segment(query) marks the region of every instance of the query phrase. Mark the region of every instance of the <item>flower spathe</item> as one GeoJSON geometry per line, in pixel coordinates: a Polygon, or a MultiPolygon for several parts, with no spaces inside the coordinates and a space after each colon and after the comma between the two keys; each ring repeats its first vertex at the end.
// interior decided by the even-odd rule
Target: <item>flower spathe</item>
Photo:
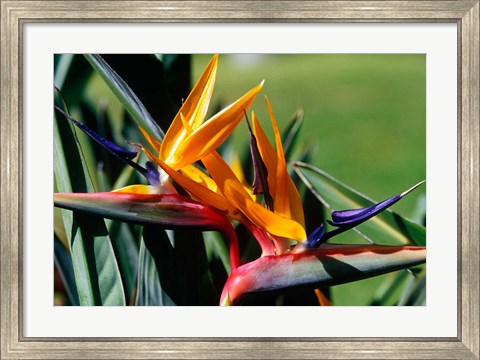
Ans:
{"type": "Polygon", "coordinates": [[[364,279],[398,269],[417,265],[425,262],[426,252],[425,247],[409,246],[360,245],[334,245],[326,244],[319,248],[297,253],[292,252],[275,256],[265,256],[240,266],[231,273],[224,287],[221,297],[220,304],[224,306],[235,305],[252,295],[259,295],[280,290],[287,287],[300,289],[309,287],[313,289],[320,286],[330,286],[356,280],[364,279]]]}
{"type": "Polygon", "coordinates": [[[127,188],[111,192],[64,194],[55,194],[54,199],[55,205],[66,209],[89,212],[103,217],[145,225],[160,225],[169,229],[176,229],[184,227],[189,227],[204,230],[215,230],[223,234],[230,244],[230,261],[232,269],[239,267],[239,259],[238,244],[234,228],[229,220],[221,213],[210,207],[178,194],[155,194],[155,188],[141,185],[134,185],[127,188]]]}

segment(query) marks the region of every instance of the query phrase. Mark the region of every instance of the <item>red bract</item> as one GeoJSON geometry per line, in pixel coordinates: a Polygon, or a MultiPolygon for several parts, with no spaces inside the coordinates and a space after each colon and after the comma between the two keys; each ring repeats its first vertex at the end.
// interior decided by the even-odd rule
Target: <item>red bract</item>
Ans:
{"type": "Polygon", "coordinates": [[[238,241],[234,230],[229,220],[220,212],[208,206],[176,194],[142,194],[107,192],[99,193],[58,193],[54,195],[55,206],[71,210],[84,211],[108,218],[145,225],[150,224],[158,225],[169,228],[189,227],[202,230],[213,230],[221,232],[227,239],[230,245],[230,259],[232,270],[239,265],[238,241]]]}
{"type": "Polygon", "coordinates": [[[426,252],[425,247],[401,246],[366,245],[333,245],[327,244],[318,249],[305,251],[300,253],[292,253],[274,256],[265,256],[241,266],[233,271],[228,279],[223,291],[220,302],[221,305],[232,305],[237,304],[249,296],[288,290],[304,288],[314,288],[335,285],[359,280],[420,264],[425,262],[426,252]]]}

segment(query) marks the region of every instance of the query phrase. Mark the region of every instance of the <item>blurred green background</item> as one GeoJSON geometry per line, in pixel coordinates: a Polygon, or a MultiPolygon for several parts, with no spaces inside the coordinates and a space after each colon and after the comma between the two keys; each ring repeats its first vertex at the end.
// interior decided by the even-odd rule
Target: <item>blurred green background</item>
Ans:
{"type": "MultiPolygon", "coordinates": [[[[298,150],[307,145],[316,149],[315,155],[310,159],[310,163],[328,172],[344,183],[378,201],[400,193],[416,183],[426,178],[426,57],[422,54],[339,54],[303,55],[225,54],[220,56],[214,93],[210,108],[211,115],[221,106],[229,104],[265,78],[265,83],[262,93],[255,101],[252,107],[272,140],[272,132],[263,97],[268,95],[281,130],[299,107],[304,109],[304,120],[297,146],[298,150]]],[[[372,303],[372,298],[385,282],[394,278],[394,273],[362,281],[333,287],[331,293],[335,305],[366,305],[372,303]]],[[[123,143],[115,134],[121,132],[123,115],[122,106],[97,74],[88,79],[88,92],[82,95],[95,106],[106,107],[109,116],[118,122],[113,140],[123,143]]],[[[391,208],[402,215],[413,218],[418,201],[424,196],[427,187],[423,186],[391,208]]],[[[212,55],[208,54],[191,56],[191,86],[196,82],[212,55]]],[[[246,124],[241,122],[233,135],[234,146],[239,152],[247,153],[249,139],[246,124]]],[[[365,242],[351,231],[333,240],[347,242],[365,242]]],[[[126,139],[137,141],[134,134],[127,134],[126,139]]],[[[78,96],[73,86],[70,97],[78,96]]],[[[178,104],[180,99],[171,99],[178,104]]],[[[318,225],[322,219],[319,213],[318,225]]],[[[162,116],[167,120],[172,117],[162,116]]]]}

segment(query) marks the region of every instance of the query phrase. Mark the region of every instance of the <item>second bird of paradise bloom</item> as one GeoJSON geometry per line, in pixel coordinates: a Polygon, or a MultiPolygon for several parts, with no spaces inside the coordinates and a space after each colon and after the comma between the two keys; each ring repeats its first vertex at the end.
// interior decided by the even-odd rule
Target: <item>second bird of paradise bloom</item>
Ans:
{"type": "MultiPolygon", "coordinates": [[[[215,82],[218,60],[217,54],[211,60],[176,115],[163,139],[154,138],[145,129],[140,129],[150,146],[136,144],[151,160],[145,169],[130,160],[137,154],[121,148],[96,134],[60,110],[85,132],[115,155],[141,171],[149,179],[150,185],[131,185],[108,193],[92,194],[55,194],[56,206],[79,209],[87,209],[89,201],[103,201],[96,209],[101,215],[103,208],[124,202],[151,203],[157,201],[174,205],[191,206],[192,211],[205,211],[205,206],[215,209],[219,214],[208,213],[226,227],[225,231],[230,241],[230,264],[232,273],[241,265],[236,236],[229,223],[218,219],[219,215],[241,223],[247,227],[259,243],[262,250],[262,257],[275,257],[287,254],[292,256],[310,251],[331,237],[369,219],[393,204],[413,189],[366,209],[340,211],[332,213],[333,225],[338,228],[326,234],[322,225],[307,238],[302,203],[296,187],[288,172],[279,130],[271,105],[266,97],[266,103],[275,139],[275,147],[271,144],[254,112],[251,113],[252,126],[246,118],[251,134],[250,146],[255,173],[255,178],[252,187],[246,184],[240,171],[232,169],[216,150],[242,120],[247,117],[246,112],[263,86],[263,81],[226,108],[205,121],[215,82]],[[195,203],[177,193],[174,184],[184,189],[195,203]]],[[[222,295],[221,304],[231,304],[240,293],[242,286],[232,289],[238,281],[229,279],[222,295]]],[[[202,227],[206,219],[196,217],[183,223],[177,219],[164,220],[165,224],[181,223],[185,225],[202,227]]]]}

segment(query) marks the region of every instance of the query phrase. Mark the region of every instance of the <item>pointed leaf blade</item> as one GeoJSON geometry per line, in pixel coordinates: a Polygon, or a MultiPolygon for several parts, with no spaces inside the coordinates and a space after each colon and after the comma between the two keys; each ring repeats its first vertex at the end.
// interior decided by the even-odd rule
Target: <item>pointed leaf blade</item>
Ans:
{"type": "Polygon", "coordinates": [[[164,230],[156,229],[155,239],[149,240],[154,237],[149,227],[145,227],[143,231],[143,238],[140,245],[137,284],[137,289],[135,303],[136,306],[172,306],[176,305],[174,298],[179,295],[174,293],[176,289],[174,281],[176,275],[172,272],[174,268],[173,263],[172,249],[166,234],[164,230]],[[160,249],[163,251],[152,251],[151,246],[153,245],[156,249],[160,249]],[[146,241],[151,243],[149,249],[146,244],[146,241]]]}
{"type": "Polygon", "coordinates": [[[298,138],[298,135],[302,126],[304,115],[303,109],[298,109],[295,113],[292,118],[284,129],[282,133],[282,140],[284,151],[285,158],[288,160],[290,159],[295,149],[296,142],[298,138]]]}
{"type": "Polygon", "coordinates": [[[57,268],[64,284],[67,296],[71,305],[79,305],[78,294],[76,285],[73,273],[72,263],[69,251],[65,247],[58,238],[59,237],[55,236],[54,241],[54,261],[57,268]]]}
{"type": "Polygon", "coordinates": [[[91,65],[104,80],[105,82],[115,94],[135,122],[141,127],[145,129],[159,141],[163,139],[164,134],[143,104],[129,86],[125,82],[106,62],[99,54],[85,54],[84,56],[91,65]]]}
{"type": "Polygon", "coordinates": [[[139,257],[138,241],[137,237],[132,230],[132,226],[126,223],[116,221],[106,220],[106,222],[111,239],[114,252],[116,257],[124,287],[126,299],[129,304],[132,302],[132,298],[136,284],[137,272],[139,257]]]}

